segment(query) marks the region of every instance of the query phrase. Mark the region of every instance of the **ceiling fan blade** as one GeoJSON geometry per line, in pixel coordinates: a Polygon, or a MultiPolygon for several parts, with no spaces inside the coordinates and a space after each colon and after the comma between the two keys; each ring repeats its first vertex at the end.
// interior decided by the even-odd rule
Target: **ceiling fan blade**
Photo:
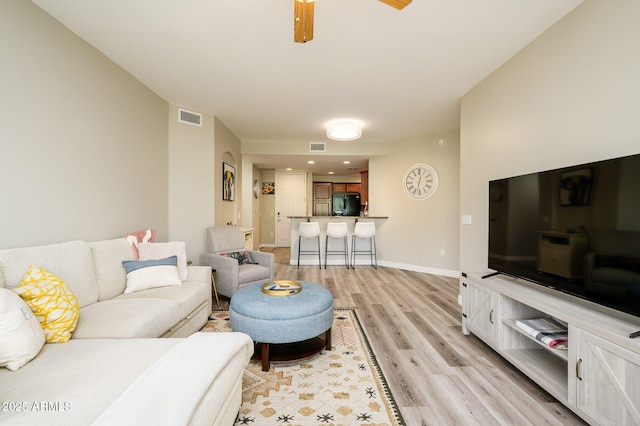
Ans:
{"type": "Polygon", "coordinates": [[[314,0],[294,0],[294,42],[300,43],[304,43],[313,39],[314,11],[314,0]]]}
{"type": "Polygon", "coordinates": [[[378,0],[380,1],[399,10],[401,10],[412,2],[412,0],[378,0]]]}

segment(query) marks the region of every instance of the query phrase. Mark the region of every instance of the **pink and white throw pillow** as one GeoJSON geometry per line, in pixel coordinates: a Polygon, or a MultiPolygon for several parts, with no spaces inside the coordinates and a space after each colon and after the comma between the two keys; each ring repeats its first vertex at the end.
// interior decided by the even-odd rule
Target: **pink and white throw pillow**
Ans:
{"type": "Polygon", "coordinates": [[[122,236],[130,243],[136,259],[139,259],[139,252],[138,247],[140,243],[151,243],[155,241],[155,229],[148,229],[130,233],[122,236]]]}

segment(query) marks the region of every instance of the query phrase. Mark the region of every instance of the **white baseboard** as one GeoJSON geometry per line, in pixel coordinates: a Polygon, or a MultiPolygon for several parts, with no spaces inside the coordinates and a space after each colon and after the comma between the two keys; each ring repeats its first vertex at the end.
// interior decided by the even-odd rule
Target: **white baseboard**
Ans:
{"type": "MultiPolygon", "coordinates": [[[[380,261],[378,261],[378,266],[380,266],[429,274],[434,275],[456,278],[460,278],[461,275],[459,271],[442,269],[394,262],[380,261]]],[[[313,259],[300,259],[300,266],[318,266],[318,263],[313,259]]],[[[344,262],[337,259],[328,259],[327,265],[332,266],[344,266],[344,262]]],[[[355,266],[371,266],[370,261],[364,259],[358,260],[357,258],[355,266]]],[[[295,259],[290,259],[290,265],[297,266],[297,258],[295,259]]]]}
{"type": "Polygon", "coordinates": [[[377,265],[397,269],[406,270],[410,271],[430,274],[434,275],[445,276],[455,278],[459,278],[461,274],[459,271],[442,269],[422,266],[392,262],[383,261],[379,261],[377,265]]]}

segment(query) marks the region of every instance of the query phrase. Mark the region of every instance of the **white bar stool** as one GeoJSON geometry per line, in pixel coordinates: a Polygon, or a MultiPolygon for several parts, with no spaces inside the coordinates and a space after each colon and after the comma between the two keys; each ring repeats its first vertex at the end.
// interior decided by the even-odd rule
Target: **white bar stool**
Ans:
{"type": "Polygon", "coordinates": [[[320,239],[319,240],[320,231],[320,227],[318,222],[301,222],[299,227],[298,250],[298,262],[297,266],[299,270],[300,260],[300,254],[313,254],[317,253],[318,256],[319,266],[321,269],[320,239]],[[301,246],[303,237],[305,239],[317,239],[317,250],[305,250],[303,251],[301,246]]]}
{"type": "Polygon", "coordinates": [[[348,242],[347,238],[348,232],[348,227],[346,222],[327,222],[327,228],[325,242],[325,270],[327,266],[327,256],[329,253],[334,254],[344,254],[345,265],[349,270],[348,246],[348,242]],[[343,239],[343,250],[329,250],[329,238],[336,239],[343,239]]]}
{"type": "Polygon", "coordinates": [[[358,221],[355,225],[352,237],[351,266],[355,270],[355,256],[358,254],[369,254],[371,259],[371,264],[377,270],[377,257],[375,241],[375,222],[362,222],[358,221]],[[369,239],[369,250],[357,250],[357,239],[369,239]]]}

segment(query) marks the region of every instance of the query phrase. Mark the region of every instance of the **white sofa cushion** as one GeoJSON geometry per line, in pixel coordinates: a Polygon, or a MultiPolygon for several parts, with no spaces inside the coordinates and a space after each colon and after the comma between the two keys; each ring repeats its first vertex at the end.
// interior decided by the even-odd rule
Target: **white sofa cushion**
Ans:
{"type": "Polygon", "coordinates": [[[0,414],[0,423],[14,425],[89,425],[104,411],[152,364],[169,350],[180,343],[181,339],[73,339],[63,344],[45,344],[39,356],[17,371],[13,372],[0,368],[0,401],[27,402],[28,412],[4,412],[0,414]],[[50,409],[38,411],[33,409],[33,404],[50,402],[56,404],[50,409]]]}
{"type": "MultiPolygon", "coordinates": [[[[103,426],[126,424],[139,425],[143,424],[156,425],[162,424],[171,425],[190,425],[198,410],[207,407],[201,407],[201,401],[218,378],[239,358],[241,362],[235,362],[235,371],[241,375],[243,366],[248,362],[253,350],[253,343],[248,335],[241,333],[195,333],[182,341],[179,345],[170,350],[140,376],[109,408],[93,425],[103,426]]],[[[223,400],[235,382],[226,381],[217,396],[223,400]]],[[[212,424],[210,419],[202,424],[212,424]]]]}
{"type": "MultiPolygon", "coordinates": [[[[0,369],[0,401],[12,401],[25,402],[29,410],[25,412],[15,411],[0,413],[0,422],[15,425],[90,425],[113,404],[134,382],[167,353],[181,344],[185,339],[73,339],[66,344],[46,344],[38,357],[16,372],[0,369]],[[33,405],[41,402],[55,404],[47,410],[34,410],[33,405]]],[[[193,372],[207,371],[213,362],[219,373],[210,378],[210,384],[201,387],[200,402],[191,414],[190,424],[228,425],[235,417],[242,400],[238,385],[241,381],[243,370],[253,353],[253,344],[248,336],[238,333],[204,333],[206,338],[201,347],[196,350],[197,356],[192,358],[189,352],[180,357],[193,372]],[[217,349],[235,347],[236,351],[228,354],[227,361],[217,349]]],[[[164,409],[173,410],[172,398],[180,387],[190,387],[190,381],[178,380],[178,385],[162,385],[153,390],[150,400],[156,402],[160,398],[169,399],[164,409]]],[[[137,411],[149,410],[143,417],[150,420],[134,423],[127,416],[112,424],[161,424],[151,418],[155,411],[155,405],[136,399],[137,411]]]]}
{"type": "Polygon", "coordinates": [[[45,342],[44,332],[38,320],[30,309],[20,297],[9,289],[0,288],[0,367],[5,367],[12,371],[17,370],[31,360],[39,353],[45,342]]]}
{"type": "Polygon", "coordinates": [[[168,299],[142,298],[115,298],[81,308],[80,317],[76,328],[71,339],[104,338],[150,338],[159,337],[178,323],[181,319],[179,303],[168,299]]]}
{"type": "Polygon", "coordinates": [[[126,285],[126,273],[121,261],[131,260],[135,260],[135,256],[128,241],[122,237],[116,239],[93,242],[90,243],[94,261],[96,278],[99,294],[99,300],[109,300],[123,293],[126,285]]]}
{"type": "Polygon", "coordinates": [[[211,285],[207,283],[197,282],[192,282],[186,281],[180,286],[174,286],[155,288],[143,291],[126,294],[117,297],[116,299],[147,298],[166,299],[174,301],[179,304],[181,318],[184,318],[196,310],[204,301],[208,300],[211,293],[211,285]]]}
{"type": "Polygon", "coordinates": [[[43,268],[62,279],[76,296],[81,308],[98,301],[98,290],[94,268],[93,257],[89,243],[82,241],[72,241],[63,243],[33,247],[0,250],[0,268],[6,288],[16,288],[31,265],[43,268]]]}

